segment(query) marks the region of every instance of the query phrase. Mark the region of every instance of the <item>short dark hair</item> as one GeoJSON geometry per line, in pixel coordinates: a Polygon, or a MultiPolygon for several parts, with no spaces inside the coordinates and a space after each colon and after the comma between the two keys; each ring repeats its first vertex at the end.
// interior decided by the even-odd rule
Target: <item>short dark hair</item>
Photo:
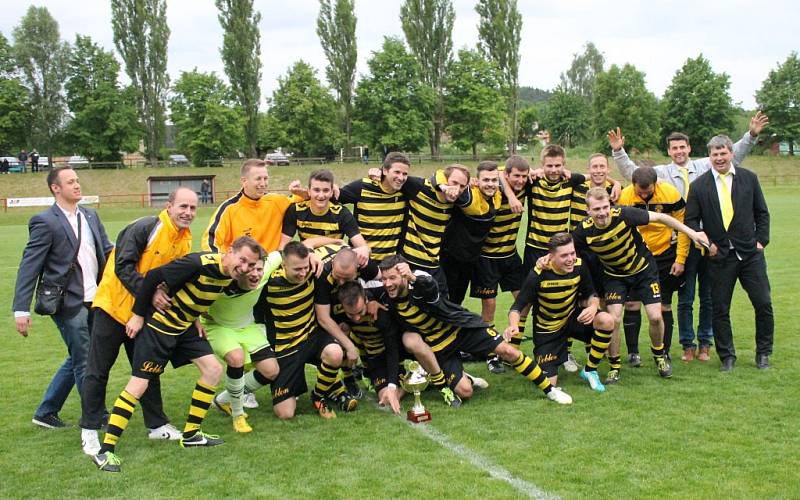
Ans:
{"type": "Polygon", "coordinates": [[[312,172],[309,177],[309,186],[312,180],[323,182],[327,182],[333,185],[334,181],[334,174],[330,170],[326,169],[319,169],[312,172]]]}
{"type": "Polygon", "coordinates": [[[244,161],[240,170],[240,176],[245,177],[249,172],[251,168],[258,167],[267,167],[268,165],[266,161],[255,158],[251,158],[244,161]]]}
{"type": "Polygon", "coordinates": [[[523,157],[519,155],[511,155],[507,160],[505,164],[506,171],[509,171],[510,169],[521,170],[527,171],[530,170],[530,165],[528,161],[523,157]]]}
{"type": "Polygon", "coordinates": [[[282,252],[283,259],[285,259],[292,255],[301,259],[307,258],[310,252],[310,251],[302,242],[298,241],[289,241],[285,246],[282,252]]]}
{"type": "Polygon", "coordinates": [[[564,148],[556,144],[551,144],[544,147],[541,152],[540,157],[541,162],[546,158],[553,158],[557,157],[566,158],[566,154],[564,148]]]}
{"type": "Polygon", "coordinates": [[[493,161],[482,161],[478,164],[477,171],[478,176],[481,172],[485,171],[489,172],[496,171],[498,167],[497,163],[493,161]]]}
{"type": "Polygon", "coordinates": [[[391,152],[386,155],[382,164],[382,169],[387,169],[391,167],[395,163],[401,163],[406,165],[410,167],[411,163],[409,157],[405,154],[401,152],[391,152]]]}
{"type": "Polygon", "coordinates": [[[451,164],[444,168],[444,172],[445,178],[449,179],[452,173],[457,170],[460,171],[466,175],[468,182],[470,178],[470,173],[469,169],[465,166],[460,164],[451,164]]]}
{"type": "Polygon", "coordinates": [[[340,303],[344,306],[352,307],[356,305],[359,299],[363,299],[366,303],[367,299],[365,291],[360,282],[356,281],[348,281],[338,287],[337,297],[340,303]]]}
{"type": "Polygon", "coordinates": [[[558,248],[564,246],[568,244],[573,243],[573,238],[571,234],[566,232],[561,232],[553,235],[548,242],[547,246],[548,250],[552,253],[558,248]]]}
{"type": "Polygon", "coordinates": [[[398,254],[394,254],[387,257],[379,263],[378,268],[383,272],[389,270],[393,268],[397,265],[401,263],[407,263],[407,260],[403,256],[398,254]]]}
{"type": "Polygon", "coordinates": [[[684,141],[688,144],[690,144],[689,138],[686,134],[678,132],[671,132],[666,138],[666,143],[669,148],[671,142],[676,141],[684,141]]]}
{"type": "Polygon", "coordinates": [[[610,198],[609,194],[604,187],[593,187],[588,190],[586,194],[587,205],[589,197],[590,198],[597,200],[611,199],[610,198]]]}
{"type": "Polygon", "coordinates": [[[259,259],[264,259],[266,254],[263,248],[256,240],[249,236],[244,235],[237,238],[232,244],[230,248],[231,251],[238,251],[245,247],[249,248],[254,253],[258,254],[259,259]]]}
{"type": "Polygon", "coordinates": [[[50,190],[51,194],[55,194],[51,186],[55,184],[60,186],[60,181],[59,176],[62,171],[69,170],[74,170],[68,166],[61,166],[59,167],[55,167],[51,169],[47,176],[46,180],[49,191],[50,190]]]}
{"type": "Polygon", "coordinates": [[[655,184],[658,178],[657,173],[653,167],[649,166],[643,166],[635,169],[632,175],[632,183],[641,188],[647,188],[655,184]]]}

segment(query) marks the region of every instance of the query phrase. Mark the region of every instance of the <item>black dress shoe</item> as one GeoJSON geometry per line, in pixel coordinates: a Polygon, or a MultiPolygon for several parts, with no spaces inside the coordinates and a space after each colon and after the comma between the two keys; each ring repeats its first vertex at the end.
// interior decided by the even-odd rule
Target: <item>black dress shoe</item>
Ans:
{"type": "Polygon", "coordinates": [[[731,357],[730,357],[723,359],[721,362],[720,371],[723,372],[729,372],[733,371],[734,366],[735,362],[735,358],[731,357]]]}
{"type": "Polygon", "coordinates": [[[771,365],[770,366],[769,359],[769,355],[763,354],[757,354],[756,357],[756,364],[757,368],[762,370],[769,369],[771,365]]]}

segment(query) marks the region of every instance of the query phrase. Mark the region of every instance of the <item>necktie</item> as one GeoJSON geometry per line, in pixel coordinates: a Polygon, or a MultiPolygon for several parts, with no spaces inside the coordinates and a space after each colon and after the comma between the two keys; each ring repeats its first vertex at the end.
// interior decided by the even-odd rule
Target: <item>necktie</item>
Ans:
{"type": "Polygon", "coordinates": [[[688,175],[688,169],[685,167],[678,167],[684,183],[685,190],[683,198],[687,201],[688,197],[690,186],[688,175]]]}
{"type": "Polygon", "coordinates": [[[721,174],[719,178],[721,184],[720,191],[721,195],[720,200],[721,210],[724,228],[727,230],[730,224],[734,214],[731,193],[726,180],[730,173],[721,174]]]}

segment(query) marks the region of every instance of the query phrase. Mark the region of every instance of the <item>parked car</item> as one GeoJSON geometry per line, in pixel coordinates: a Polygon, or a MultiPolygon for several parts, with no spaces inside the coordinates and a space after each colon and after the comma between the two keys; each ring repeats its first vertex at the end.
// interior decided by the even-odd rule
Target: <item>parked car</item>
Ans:
{"type": "MultiPolygon", "coordinates": [[[[74,168],[80,168],[89,166],[89,161],[86,157],[82,156],[75,155],[70,157],[67,162],[67,166],[74,168]]],[[[41,160],[40,163],[41,165],[41,160]]]]}
{"type": "Polygon", "coordinates": [[[287,166],[291,164],[290,163],[289,158],[283,153],[279,151],[274,151],[274,152],[266,154],[265,159],[266,162],[271,165],[283,165],[287,166]]]}
{"type": "Polygon", "coordinates": [[[170,154],[169,157],[169,166],[180,166],[189,165],[189,160],[185,155],[181,154],[170,154]]]}
{"type": "Polygon", "coordinates": [[[22,171],[21,165],[17,157],[9,156],[0,157],[0,163],[4,160],[8,161],[9,168],[9,172],[16,172],[18,173],[22,171]]]}

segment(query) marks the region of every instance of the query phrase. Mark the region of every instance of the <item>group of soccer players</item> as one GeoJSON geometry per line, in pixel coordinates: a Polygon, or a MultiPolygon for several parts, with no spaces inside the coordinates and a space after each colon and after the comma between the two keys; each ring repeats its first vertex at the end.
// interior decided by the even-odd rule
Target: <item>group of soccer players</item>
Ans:
{"type": "MultiPolygon", "coordinates": [[[[252,432],[245,410],[247,397],[269,385],[275,416],[291,420],[307,388],[305,365],[317,368],[310,399],[313,410],[326,420],[356,409],[364,393],[356,381],[357,368],[382,405],[400,413],[402,360],[416,359],[428,374],[430,386],[453,408],[489,383],[464,371],[463,359],[485,359],[492,374],[514,369],[556,403],[569,405],[573,399],[557,386],[559,366],[580,374],[594,391],[606,391],[596,369],[606,355],[610,363],[605,385],[620,381],[620,328],[624,308],[636,312],[643,303],[650,325],[651,350],[660,377],[673,374],[668,351],[672,325],[664,320],[691,244],[707,248],[708,238],[682,224],[684,200],[648,167],[635,169],[632,185],[625,188],[609,177],[608,157],[600,153],[590,156],[587,176],[567,171],[565,150],[550,144],[541,151],[541,166],[533,169],[524,157],[513,155],[502,165],[481,161],[475,175],[464,165],[453,164],[427,177],[413,177],[408,156],[389,152],[380,169],[371,169],[366,177],[338,187],[329,169],[312,172],[307,188],[294,181],[288,195],[270,194],[266,162],[246,159],[241,169],[242,191],[217,207],[202,237],[202,252],[190,253],[190,228],[197,206],[197,195],[184,187],[175,191],[162,214],[134,222],[121,232],[99,287],[96,305],[107,313],[94,327],[126,333],[133,375],[116,400],[101,444],[94,426],[83,428],[83,448],[101,471],[120,471],[115,448],[141,398],[146,416],[165,424],[157,380],[169,361],[176,367],[192,362],[200,369],[183,432],[168,433],[184,447],[215,446],[223,440],[200,429],[211,405],[230,415],[235,432],[252,432]],[[498,289],[515,297],[504,333],[494,330],[498,289]],[[586,343],[587,363],[581,370],[570,352],[573,338],[586,343]],[[461,307],[468,290],[482,302],[480,315],[461,307]],[[520,349],[529,315],[534,350],[527,354],[520,349]],[[519,257],[516,242],[526,210],[524,257],[519,257]]],[[[85,398],[83,412],[99,422],[111,361],[100,368],[102,397],[85,398]]]]}

